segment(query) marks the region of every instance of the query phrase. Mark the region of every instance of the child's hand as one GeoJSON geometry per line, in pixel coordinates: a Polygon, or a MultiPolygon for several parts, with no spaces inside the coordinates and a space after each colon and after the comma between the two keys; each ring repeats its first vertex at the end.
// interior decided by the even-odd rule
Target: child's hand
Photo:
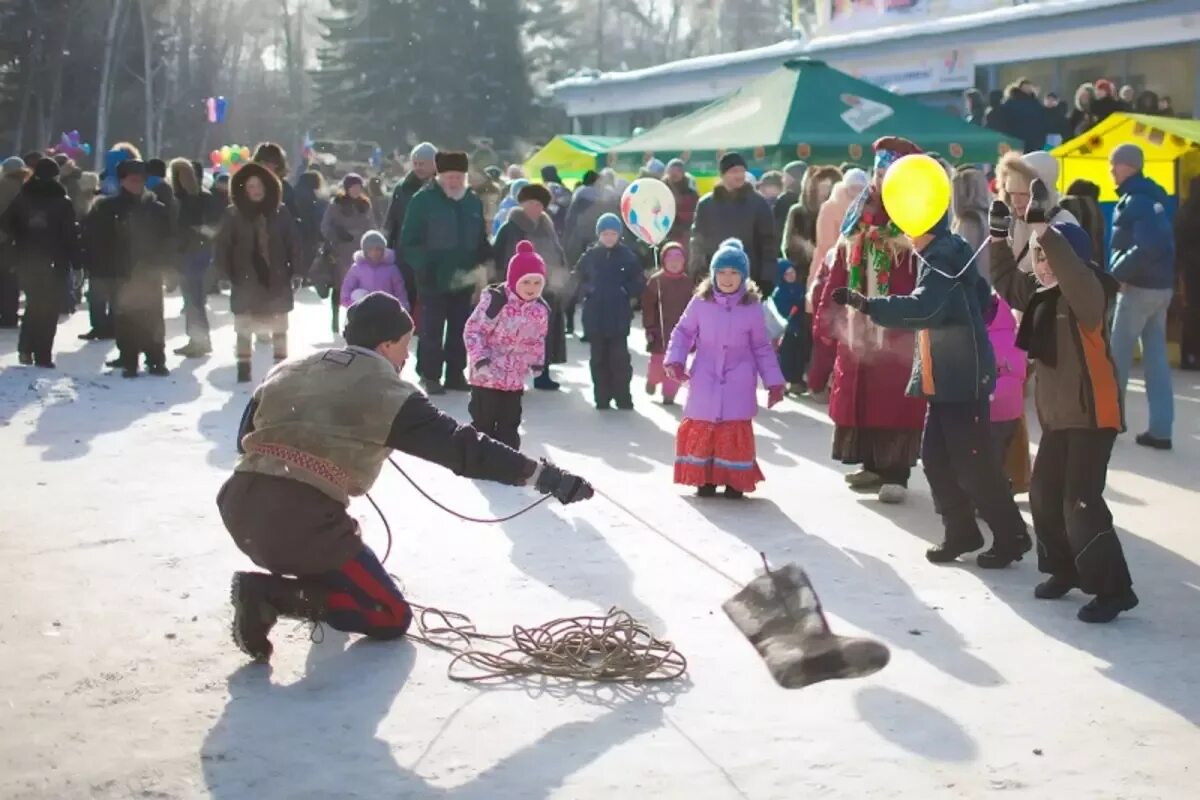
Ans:
{"type": "Polygon", "coordinates": [[[678,383],[686,383],[690,377],[687,373],[683,365],[677,364],[667,364],[664,368],[667,377],[678,383]]]}
{"type": "Polygon", "coordinates": [[[785,395],[785,387],[781,385],[768,388],[768,401],[767,405],[768,409],[772,408],[783,400],[785,395]]]}

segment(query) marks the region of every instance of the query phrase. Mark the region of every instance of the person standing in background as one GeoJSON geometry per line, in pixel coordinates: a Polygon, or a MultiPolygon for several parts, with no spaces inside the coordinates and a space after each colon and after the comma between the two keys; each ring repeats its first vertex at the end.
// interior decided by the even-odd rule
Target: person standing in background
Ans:
{"type": "MultiPolygon", "coordinates": [[[[19,314],[20,292],[15,262],[13,258],[11,240],[4,231],[0,229],[0,328],[16,329],[19,324],[19,314]]],[[[31,173],[21,158],[9,157],[0,167],[0,214],[3,214],[20,192],[22,187],[31,173]]]]}
{"type": "Polygon", "coordinates": [[[721,157],[719,166],[720,182],[699,201],[693,226],[689,255],[693,277],[708,274],[709,265],[722,242],[732,238],[741,241],[744,246],[743,252],[749,262],[749,279],[756,284],[762,296],[768,296],[773,289],[779,242],[770,205],[747,181],[746,159],[737,152],[730,152],[721,157]]]}
{"type": "Polygon", "coordinates": [[[336,335],[340,329],[340,288],[359,248],[362,237],[375,226],[370,199],[366,196],[363,178],[354,172],[343,177],[341,187],[330,203],[321,222],[321,233],[332,249],[336,272],[332,283],[331,302],[331,329],[336,335]]]}
{"type": "Polygon", "coordinates": [[[171,181],[179,210],[176,242],[180,253],[180,284],[183,297],[185,321],[188,343],[175,350],[175,354],[190,358],[205,357],[211,353],[210,328],[207,313],[207,279],[212,260],[212,241],[221,218],[209,192],[202,188],[202,176],[187,159],[177,158],[170,163],[171,181]]]}
{"type": "Polygon", "coordinates": [[[1182,280],[1184,294],[1183,329],[1181,344],[1181,368],[1190,371],[1200,370],[1200,176],[1191,180],[1187,198],[1177,211],[1175,222],[1176,269],[1182,280]]]}

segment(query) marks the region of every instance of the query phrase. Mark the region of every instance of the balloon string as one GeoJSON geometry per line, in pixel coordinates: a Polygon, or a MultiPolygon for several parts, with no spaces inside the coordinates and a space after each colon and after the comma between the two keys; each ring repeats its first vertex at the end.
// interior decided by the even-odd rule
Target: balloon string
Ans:
{"type": "Polygon", "coordinates": [[[978,257],[991,241],[986,239],[983,244],[977,249],[969,260],[959,272],[953,275],[936,268],[925,259],[921,253],[915,253],[916,256],[925,266],[949,279],[956,280],[975,262],[978,257]]]}

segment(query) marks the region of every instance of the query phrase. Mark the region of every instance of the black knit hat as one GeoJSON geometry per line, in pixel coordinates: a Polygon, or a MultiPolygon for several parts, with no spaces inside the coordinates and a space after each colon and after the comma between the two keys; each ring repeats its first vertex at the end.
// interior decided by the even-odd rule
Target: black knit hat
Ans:
{"type": "Polygon", "coordinates": [[[744,158],[740,153],[734,152],[730,152],[722,156],[719,163],[719,171],[722,175],[731,169],[738,167],[746,168],[747,164],[744,158]]]}
{"type": "Polygon", "coordinates": [[[146,169],[147,175],[151,177],[166,178],[167,172],[167,165],[163,159],[153,158],[146,161],[146,169]]]}
{"type": "Polygon", "coordinates": [[[595,170],[589,169],[583,174],[581,181],[581,185],[586,186],[592,186],[599,180],[600,176],[595,170]]]}
{"type": "Polygon", "coordinates": [[[36,164],[33,169],[33,176],[38,179],[43,180],[53,180],[58,178],[60,174],[60,169],[57,163],[51,158],[42,158],[36,164]]]}
{"type": "Polygon", "coordinates": [[[541,184],[535,183],[530,183],[521,188],[517,195],[517,199],[518,203],[523,203],[529,200],[535,200],[541,203],[543,207],[549,207],[553,202],[551,193],[548,188],[541,184]]]}
{"type": "Polygon", "coordinates": [[[146,175],[146,166],[143,161],[136,159],[127,159],[117,164],[117,174],[118,180],[123,180],[132,175],[146,175]]]}
{"type": "Polygon", "coordinates": [[[450,172],[461,172],[465,173],[469,171],[469,162],[466,153],[453,151],[438,151],[435,161],[436,168],[439,173],[450,172]]]}
{"type": "Polygon", "coordinates": [[[372,349],[383,343],[397,341],[413,330],[414,326],[412,319],[398,299],[384,292],[372,292],[351,305],[347,312],[347,321],[343,334],[348,345],[372,349]]]}

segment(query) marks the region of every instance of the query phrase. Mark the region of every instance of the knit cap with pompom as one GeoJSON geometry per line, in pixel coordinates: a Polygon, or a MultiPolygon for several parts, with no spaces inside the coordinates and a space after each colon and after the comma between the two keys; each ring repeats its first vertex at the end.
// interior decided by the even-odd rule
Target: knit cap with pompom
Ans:
{"type": "Polygon", "coordinates": [[[734,237],[722,242],[713,256],[710,265],[711,276],[715,279],[717,272],[722,269],[735,269],[740,273],[744,281],[749,279],[749,261],[742,242],[734,237]]]}
{"type": "Polygon", "coordinates": [[[506,282],[508,289],[515,292],[517,283],[523,278],[529,275],[539,275],[545,279],[547,274],[544,260],[536,253],[533,243],[527,240],[523,240],[517,243],[515,255],[510,259],[507,269],[506,282]]]}

